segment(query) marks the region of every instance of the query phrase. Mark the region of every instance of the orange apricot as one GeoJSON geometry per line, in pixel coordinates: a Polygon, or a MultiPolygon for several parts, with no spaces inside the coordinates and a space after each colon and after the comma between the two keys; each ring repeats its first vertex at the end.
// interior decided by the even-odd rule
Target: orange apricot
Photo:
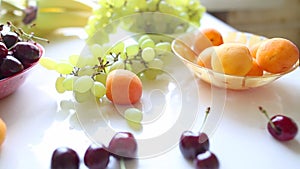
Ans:
{"type": "Polygon", "coordinates": [[[224,43],[223,40],[223,38],[220,32],[217,30],[213,28],[205,28],[207,29],[203,29],[202,32],[211,42],[213,46],[218,46],[224,43]]]}
{"type": "Polygon", "coordinates": [[[203,50],[199,55],[197,59],[197,64],[200,66],[205,67],[210,69],[212,68],[211,65],[211,57],[212,55],[215,51],[216,46],[212,46],[210,47],[209,47],[203,50]]]}
{"type": "Polygon", "coordinates": [[[292,67],[299,59],[299,50],[295,44],[288,40],[283,38],[273,38],[265,41],[261,44],[257,50],[256,57],[257,62],[260,67],[266,71],[272,73],[281,73],[286,71],[292,68],[292,67]]]}
{"type": "Polygon", "coordinates": [[[216,53],[215,51],[212,55],[211,61],[212,69],[218,72],[230,75],[244,76],[249,72],[252,67],[252,60],[253,60],[249,50],[244,44],[238,43],[225,43],[215,48],[216,53]]]}
{"type": "Polygon", "coordinates": [[[261,43],[262,42],[257,42],[259,43],[256,43],[249,47],[250,52],[253,58],[256,58],[257,49],[258,49],[261,43]]]}
{"type": "Polygon", "coordinates": [[[220,32],[213,28],[206,28],[202,30],[196,35],[196,36],[194,44],[194,49],[195,51],[198,55],[205,49],[212,46],[218,46],[224,43],[223,38],[220,32]]]}
{"type": "Polygon", "coordinates": [[[5,139],[6,135],[6,130],[7,130],[5,122],[0,118],[0,147],[2,145],[5,139]]]}
{"type": "Polygon", "coordinates": [[[109,100],[116,104],[123,104],[121,105],[129,104],[133,104],[139,101],[142,95],[142,83],[138,76],[132,72],[128,70],[120,69],[116,69],[109,73],[107,77],[106,84],[106,95],[109,100]]]}
{"type": "Polygon", "coordinates": [[[263,74],[263,69],[259,67],[259,66],[256,61],[256,60],[255,61],[253,58],[252,67],[248,73],[247,72],[246,76],[262,76],[263,74]]]}

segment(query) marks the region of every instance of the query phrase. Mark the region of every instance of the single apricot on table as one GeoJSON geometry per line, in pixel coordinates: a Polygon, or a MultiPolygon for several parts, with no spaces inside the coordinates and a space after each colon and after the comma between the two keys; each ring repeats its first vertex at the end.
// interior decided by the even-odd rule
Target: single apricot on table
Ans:
{"type": "Polygon", "coordinates": [[[5,139],[6,135],[6,130],[7,130],[5,122],[0,118],[0,147],[2,145],[5,139]]]}
{"type": "Polygon", "coordinates": [[[132,72],[128,70],[120,69],[116,69],[109,73],[107,77],[106,84],[106,95],[109,100],[116,104],[120,104],[122,105],[129,104],[133,104],[139,101],[142,95],[142,83],[138,76],[132,72]]]}
{"type": "Polygon", "coordinates": [[[223,73],[229,75],[244,76],[251,70],[252,66],[252,62],[253,60],[249,50],[248,47],[243,44],[239,43],[225,43],[215,48],[216,52],[213,53],[211,60],[212,69],[218,72],[223,73]]]}
{"type": "Polygon", "coordinates": [[[223,38],[220,32],[213,28],[206,28],[202,30],[196,35],[196,36],[194,44],[194,50],[198,55],[205,49],[212,46],[218,46],[224,43],[223,40],[223,38]]]}
{"type": "Polygon", "coordinates": [[[299,50],[295,44],[289,40],[282,38],[272,38],[265,41],[261,44],[257,50],[256,57],[257,62],[260,67],[266,71],[270,73],[281,73],[286,71],[292,68],[292,67],[299,59],[299,50]]]}

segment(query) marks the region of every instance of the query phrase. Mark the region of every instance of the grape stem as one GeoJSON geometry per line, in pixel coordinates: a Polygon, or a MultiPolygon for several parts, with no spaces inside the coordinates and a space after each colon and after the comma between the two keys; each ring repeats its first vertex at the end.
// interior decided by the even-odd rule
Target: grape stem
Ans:
{"type": "Polygon", "coordinates": [[[22,29],[15,26],[15,24],[14,26],[12,22],[8,21],[7,24],[8,27],[10,27],[11,31],[15,32],[18,36],[22,36],[20,37],[27,41],[32,40],[36,40],[43,41],[48,43],[51,42],[47,39],[46,39],[39,37],[35,36],[33,32],[32,32],[29,34],[28,34],[22,30],[22,29]]]}
{"type": "Polygon", "coordinates": [[[208,115],[210,112],[211,108],[209,107],[208,106],[206,112],[205,110],[205,115],[204,119],[202,123],[202,125],[200,129],[200,131],[202,131],[207,120],[208,116],[208,115]]]}
{"type": "Polygon", "coordinates": [[[125,162],[123,158],[121,158],[120,161],[120,169],[126,169],[125,162]]]}
{"type": "Polygon", "coordinates": [[[271,127],[278,132],[281,132],[279,130],[271,120],[271,119],[268,114],[266,110],[262,108],[264,107],[260,106],[259,105],[259,110],[267,117],[268,121],[269,124],[270,122],[271,127]]]}

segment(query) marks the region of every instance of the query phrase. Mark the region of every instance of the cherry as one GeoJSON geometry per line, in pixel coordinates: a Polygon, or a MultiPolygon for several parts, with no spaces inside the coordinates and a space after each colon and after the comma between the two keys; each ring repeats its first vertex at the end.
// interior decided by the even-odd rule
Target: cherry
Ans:
{"type": "Polygon", "coordinates": [[[58,148],[53,152],[51,162],[51,169],[79,169],[80,162],[78,154],[73,149],[66,147],[62,147],[58,148]]]}
{"type": "Polygon", "coordinates": [[[90,169],[105,169],[107,166],[109,162],[110,153],[108,152],[106,147],[105,146],[101,144],[102,145],[91,144],[86,151],[84,157],[84,162],[86,166],[90,169]]]}
{"type": "Polygon", "coordinates": [[[2,36],[3,41],[8,49],[10,48],[17,43],[19,39],[18,35],[14,32],[10,32],[6,33],[6,34],[2,36]]]}
{"type": "Polygon", "coordinates": [[[276,139],[280,141],[288,141],[294,139],[297,134],[298,130],[297,124],[290,118],[286,116],[282,115],[276,115],[271,118],[268,115],[266,110],[265,110],[261,107],[259,107],[259,110],[264,114],[265,114],[269,121],[267,127],[268,130],[271,135],[276,139]]]}
{"type": "Polygon", "coordinates": [[[7,57],[3,59],[1,64],[0,67],[0,71],[2,75],[2,76],[7,77],[11,76],[17,73],[22,71],[24,68],[22,64],[19,60],[12,56],[8,55],[7,57]]]}
{"type": "Polygon", "coordinates": [[[40,51],[38,47],[34,44],[29,42],[17,42],[13,48],[12,51],[13,51],[13,55],[20,60],[25,67],[28,67],[30,64],[35,62],[39,60],[40,56],[40,51]]]}
{"type": "Polygon", "coordinates": [[[132,134],[128,132],[117,132],[112,138],[109,144],[108,149],[114,157],[119,158],[117,159],[124,158],[129,159],[135,157],[137,152],[137,144],[136,140],[132,134]]]}
{"type": "Polygon", "coordinates": [[[199,133],[195,133],[191,131],[186,131],[182,133],[179,146],[181,152],[184,157],[188,159],[193,159],[198,155],[196,154],[202,153],[208,150],[209,148],[209,140],[207,134],[203,133],[204,132],[199,133]]]}
{"type": "MultiPolygon", "coordinates": [[[[183,156],[187,159],[193,159],[198,155],[196,154],[202,153],[208,150],[209,148],[209,139],[206,133],[203,132],[195,133],[191,131],[184,131],[181,136],[179,146],[181,152],[183,156]]],[[[210,111],[210,107],[208,107],[206,111],[206,114],[201,128],[202,128],[205,122],[210,111]]]]}
{"type": "Polygon", "coordinates": [[[198,169],[218,169],[220,165],[218,160],[215,154],[209,151],[205,151],[204,153],[201,153],[197,155],[193,162],[194,162],[195,168],[198,169]]]}
{"type": "Polygon", "coordinates": [[[0,42],[0,58],[5,58],[8,54],[8,50],[4,43],[2,42],[0,42]]]}

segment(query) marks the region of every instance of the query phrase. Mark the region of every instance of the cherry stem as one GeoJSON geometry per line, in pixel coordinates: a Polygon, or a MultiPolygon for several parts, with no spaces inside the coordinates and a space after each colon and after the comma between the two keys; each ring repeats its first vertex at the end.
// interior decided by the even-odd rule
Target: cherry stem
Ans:
{"type": "Polygon", "coordinates": [[[259,105],[259,110],[267,117],[269,124],[270,122],[271,127],[277,131],[278,131],[278,129],[275,125],[271,120],[271,119],[268,114],[266,110],[262,108],[264,107],[260,106],[259,105]]]}
{"type": "Polygon", "coordinates": [[[120,161],[120,169],[126,169],[125,162],[123,158],[121,158],[120,161]]]}
{"type": "Polygon", "coordinates": [[[205,115],[204,119],[202,123],[202,125],[200,129],[200,131],[202,131],[207,120],[208,116],[208,115],[210,112],[211,108],[209,107],[208,106],[206,112],[205,110],[205,115]]]}

